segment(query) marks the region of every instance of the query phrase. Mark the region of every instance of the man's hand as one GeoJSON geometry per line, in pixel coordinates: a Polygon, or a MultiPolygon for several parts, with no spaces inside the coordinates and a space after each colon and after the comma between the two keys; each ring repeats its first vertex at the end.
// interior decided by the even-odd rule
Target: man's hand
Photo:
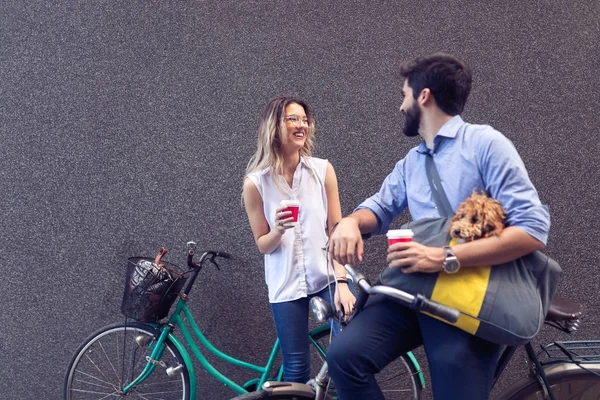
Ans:
{"type": "Polygon", "coordinates": [[[439,247],[428,247],[416,242],[399,242],[388,247],[387,262],[391,268],[401,268],[404,273],[422,272],[427,273],[435,273],[441,271],[445,257],[443,249],[439,247]]]}
{"type": "Polygon", "coordinates": [[[347,217],[340,220],[329,240],[329,252],[332,258],[341,264],[348,264],[355,265],[355,251],[357,256],[358,260],[362,262],[364,253],[362,236],[359,227],[358,221],[351,217],[347,217]]]}

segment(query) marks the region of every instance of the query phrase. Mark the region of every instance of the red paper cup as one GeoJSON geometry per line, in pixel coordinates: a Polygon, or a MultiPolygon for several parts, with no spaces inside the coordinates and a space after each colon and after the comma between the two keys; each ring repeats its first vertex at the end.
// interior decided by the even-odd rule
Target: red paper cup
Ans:
{"type": "MultiPolygon", "coordinates": [[[[282,206],[286,206],[286,208],[282,211],[291,211],[291,218],[292,216],[294,220],[283,225],[288,226],[294,226],[298,224],[299,214],[300,202],[297,200],[284,200],[279,204],[282,206]]],[[[289,216],[285,218],[289,218],[290,216],[289,216]]]]}
{"type": "Polygon", "coordinates": [[[388,241],[388,247],[395,243],[402,242],[411,242],[413,237],[413,231],[410,229],[399,229],[395,230],[389,230],[386,234],[388,241]]]}

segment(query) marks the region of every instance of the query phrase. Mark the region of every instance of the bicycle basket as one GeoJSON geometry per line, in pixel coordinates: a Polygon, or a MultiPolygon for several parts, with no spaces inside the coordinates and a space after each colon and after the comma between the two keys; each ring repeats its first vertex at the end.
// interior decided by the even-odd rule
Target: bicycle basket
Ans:
{"type": "Polygon", "coordinates": [[[172,305],[183,287],[186,279],[180,267],[170,263],[162,262],[158,265],[154,263],[153,259],[141,257],[133,257],[128,259],[124,293],[120,311],[126,316],[144,322],[156,322],[166,317],[172,305]]]}

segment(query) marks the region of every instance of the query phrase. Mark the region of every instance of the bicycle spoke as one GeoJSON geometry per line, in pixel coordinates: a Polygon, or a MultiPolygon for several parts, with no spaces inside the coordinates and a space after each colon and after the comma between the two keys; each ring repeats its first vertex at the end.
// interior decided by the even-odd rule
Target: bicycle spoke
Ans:
{"type": "MultiPolygon", "coordinates": [[[[109,385],[111,385],[114,390],[118,390],[120,386],[110,383],[110,380],[103,371],[91,358],[87,353],[86,356],[86,357],[90,362],[103,377],[105,377],[106,381],[109,385]]],[[[101,379],[97,378],[95,379],[99,380],[101,379]]]]}
{"type": "MultiPolygon", "coordinates": [[[[117,392],[113,386],[109,382],[99,381],[106,384],[105,385],[101,385],[97,383],[84,380],[85,379],[74,379],[75,382],[96,387],[105,389],[109,389],[115,392],[117,392]]],[[[99,380],[92,376],[84,372],[78,371],[79,374],[85,375],[93,379],[99,380]]]]}
{"type": "Polygon", "coordinates": [[[85,393],[92,394],[97,394],[104,395],[104,396],[97,399],[98,400],[100,400],[108,398],[110,396],[116,395],[120,395],[120,393],[116,392],[107,393],[103,392],[97,392],[88,390],[74,389],[72,390],[75,392],[85,393]]]}
{"type": "Polygon", "coordinates": [[[384,378],[385,379],[380,378],[379,381],[380,384],[384,384],[387,382],[398,380],[399,381],[407,381],[412,379],[412,376],[416,376],[418,374],[410,374],[412,375],[406,374],[401,374],[400,373],[384,378]]]}
{"type": "Polygon", "coordinates": [[[102,383],[106,385],[100,385],[102,384],[92,382],[77,378],[73,379],[77,382],[105,388],[109,388],[115,390],[114,386],[110,382],[104,381],[90,374],[77,370],[76,372],[79,374],[86,376],[94,380],[102,383]]]}
{"type": "MultiPolygon", "coordinates": [[[[109,365],[112,369],[119,383],[118,388],[122,387],[121,384],[122,383],[121,378],[119,374],[115,368],[102,343],[99,339],[98,344],[104,354],[105,358],[109,365]]],[[[116,359],[119,360],[119,358],[116,359]]]]}

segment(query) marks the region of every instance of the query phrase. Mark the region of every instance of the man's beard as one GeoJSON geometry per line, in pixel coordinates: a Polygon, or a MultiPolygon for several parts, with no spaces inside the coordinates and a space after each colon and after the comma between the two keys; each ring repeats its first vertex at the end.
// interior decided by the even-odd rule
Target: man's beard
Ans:
{"type": "Polygon", "coordinates": [[[410,137],[414,137],[419,135],[419,128],[421,116],[421,110],[415,102],[412,107],[405,112],[405,125],[403,131],[406,136],[410,137]]]}

